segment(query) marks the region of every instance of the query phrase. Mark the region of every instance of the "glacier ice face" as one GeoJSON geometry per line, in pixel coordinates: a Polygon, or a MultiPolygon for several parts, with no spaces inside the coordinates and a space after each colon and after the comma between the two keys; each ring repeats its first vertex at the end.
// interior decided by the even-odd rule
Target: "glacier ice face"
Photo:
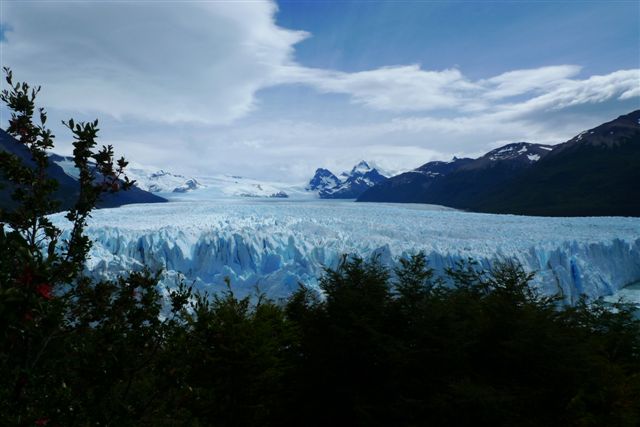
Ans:
{"type": "MultiPolygon", "coordinates": [[[[573,303],[583,294],[593,298],[612,294],[626,285],[640,281],[640,218],[549,218],[467,213],[435,206],[424,205],[367,203],[361,204],[344,201],[230,200],[215,201],[186,201],[155,205],[134,205],[95,211],[86,231],[94,242],[87,268],[92,274],[110,276],[147,265],[154,269],[164,269],[163,282],[170,286],[183,278],[198,288],[216,291],[224,288],[224,277],[230,277],[234,291],[241,295],[254,292],[256,286],[272,297],[284,297],[297,288],[300,282],[314,287],[324,267],[336,267],[343,253],[355,253],[365,257],[378,256],[384,264],[393,265],[399,257],[422,251],[426,253],[431,266],[440,272],[471,256],[486,268],[499,259],[516,258],[529,271],[537,272],[533,285],[546,294],[561,292],[567,302],[573,303]]],[[[52,217],[57,225],[65,227],[64,216],[59,214],[52,217]]]]}

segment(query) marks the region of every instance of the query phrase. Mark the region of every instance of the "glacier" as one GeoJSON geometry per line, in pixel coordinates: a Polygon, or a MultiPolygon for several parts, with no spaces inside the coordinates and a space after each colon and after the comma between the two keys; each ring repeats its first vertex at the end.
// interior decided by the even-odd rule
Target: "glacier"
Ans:
{"type": "MultiPolygon", "coordinates": [[[[537,273],[532,285],[547,295],[561,293],[567,303],[575,303],[583,294],[592,299],[614,294],[625,286],[640,282],[640,218],[611,217],[551,218],[469,213],[432,205],[370,203],[364,204],[340,201],[257,199],[242,200],[183,200],[163,204],[133,205],[94,211],[86,231],[94,243],[85,269],[95,277],[110,277],[148,265],[152,270],[163,270],[162,284],[172,287],[182,280],[198,289],[217,292],[225,288],[225,277],[229,278],[235,294],[247,295],[259,290],[274,298],[286,297],[302,283],[314,288],[325,267],[335,268],[344,254],[357,254],[364,257],[377,256],[384,265],[393,266],[402,257],[424,250],[431,267],[440,272],[462,260],[472,258],[486,269],[498,260],[516,259],[529,271],[537,273]]],[[[64,229],[69,227],[62,213],[51,216],[54,223],[64,229]]]]}

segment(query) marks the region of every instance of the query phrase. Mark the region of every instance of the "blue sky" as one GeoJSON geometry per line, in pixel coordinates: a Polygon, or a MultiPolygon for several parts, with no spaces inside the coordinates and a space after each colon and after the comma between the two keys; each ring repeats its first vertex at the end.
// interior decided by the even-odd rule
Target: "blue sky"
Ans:
{"type": "Polygon", "coordinates": [[[407,170],[430,160],[478,154],[512,141],[559,143],[582,131],[640,107],[640,1],[283,1],[212,2],[174,1],[1,1],[1,64],[12,67],[18,78],[43,85],[42,104],[49,110],[61,152],[70,150],[69,138],[55,122],[70,117],[101,120],[103,143],[111,143],[135,162],[185,173],[234,174],[285,181],[303,181],[319,166],[339,172],[364,158],[389,171],[407,170]]]}
{"type": "Polygon", "coordinates": [[[606,73],[622,68],[637,68],[640,60],[638,50],[640,5],[635,1],[604,1],[598,2],[560,1],[536,2],[528,1],[404,2],[366,2],[356,1],[334,2],[290,1],[279,3],[280,11],[276,16],[278,24],[288,28],[304,29],[314,35],[296,46],[295,58],[306,66],[339,69],[345,71],[358,71],[390,65],[418,63],[429,69],[460,68],[471,78],[482,78],[511,70],[569,63],[583,65],[585,73],[606,73]]]}

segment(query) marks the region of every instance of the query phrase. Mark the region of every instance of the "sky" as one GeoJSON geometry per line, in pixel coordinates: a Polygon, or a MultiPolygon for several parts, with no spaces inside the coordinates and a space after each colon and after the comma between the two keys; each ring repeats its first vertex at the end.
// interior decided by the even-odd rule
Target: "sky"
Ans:
{"type": "MultiPolygon", "coordinates": [[[[561,143],[584,130],[640,108],[640,1],[628,1],[320,1],[205,1],[197,0],[95,1],[0,0],[0,63],[13,69],[15,79],[43,86],[38,102],[49,111],[49,123],[56,135],[57,153],[71,153],[71,137],[60,124],[62,119],[100,120],[100,143],[112,145],[134,163],[192,175],[230,174],[287,182],[307,181],[317,167],[326,167],[339,174],[364,158],[390,174],[412,169],[428,161],[479,155],[508,142],[561,143]]],[[[2,109],[1,125],[6,126],[7,111],[2,109]]]]}

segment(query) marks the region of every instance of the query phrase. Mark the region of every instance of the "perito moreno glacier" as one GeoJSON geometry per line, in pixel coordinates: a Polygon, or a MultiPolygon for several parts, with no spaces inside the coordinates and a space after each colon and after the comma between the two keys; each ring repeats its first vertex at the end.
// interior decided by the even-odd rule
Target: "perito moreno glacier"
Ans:
{"type": "MultiPolygon", "coordinates": [[[[213,292],[223,289],[225,277],[229,277],[234,293],[245,295],[259,290],[273,297],[284,297],[303,284],[315,287],[324,267],[336,267],[343,254],[357,254],[364,257],[378,256],[381,262],[391,266],[400,258],[424,250],[431,267],[441,271],[471,257],[486,269],[497,260],[516,259],[528,270],[536,273],[533,285],[546,294],[561,294],[567,303],[574,303],[583,293],[590,298],[611,295],[623,287],[640,281],[640,218],[611,217],[549,218],[467,213],[429,205],[359,204],[346,202],[253,200],[185,201],[159,205],[136,205],[94,211],[87,232],[94,242],[87,268],[94,276],[110,276],[146,266],[163,271],[162,283],[171,286],[182,280],[198,288],[213,292]]],[[[61,214],[53,216],[55,223],[64,228],[66,219],[61,214]]]]}

